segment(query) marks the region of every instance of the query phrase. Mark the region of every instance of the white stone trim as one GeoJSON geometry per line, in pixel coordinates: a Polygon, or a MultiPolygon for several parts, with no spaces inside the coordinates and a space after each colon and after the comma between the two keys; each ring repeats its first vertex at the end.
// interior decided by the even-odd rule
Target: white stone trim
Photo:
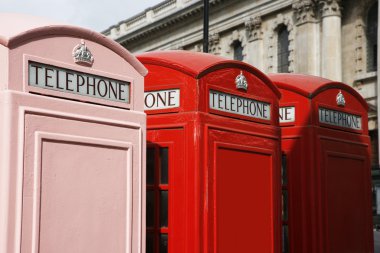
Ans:
{"type": "Polygon", "coordinates": [[[365,26],[362,20],[358,19],[355,23],[355,76],[359,76],[366,72],[367,65],[366,62],[366,37],[365,26]]]}

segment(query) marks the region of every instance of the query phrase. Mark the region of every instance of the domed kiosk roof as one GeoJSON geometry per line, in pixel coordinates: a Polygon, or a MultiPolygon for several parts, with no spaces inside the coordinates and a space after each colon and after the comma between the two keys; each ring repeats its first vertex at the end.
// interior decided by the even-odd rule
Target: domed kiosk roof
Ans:
{"type": "Polygon", "coordinates": [[[301,95],[305,97],[312,98],[324,91],[332,88],[336,88],[348,91],[351,94],[365,107],[363,108],[368,108],[368,105],[361,95],[357,91],[351,87],[343,83],[331,80],[316,76],[301,74],[293,74],[279,73],[277,74],[269,74],[268,76],[277,87],[281,89],[288,90],[292,91],[301,95]]]}
{"type": "Polygon", "coordinates": [[[136,56],[143,64],[150,64],[162,66],[177,70],[194,78],[199,79],[208,74],[214,71],[225,68],[237,68],[245,70],[252,73],[258,77],[270,87],[277,97],[281,97],[281,95],[277,88],[273,84],[266,75],[256,68],[246,63],[240,61],[232,60],[222,57],[206,53],[195,52],[180,50],[172,50],[168,51],[159,51],[143,53],[136,56]]]}
{"type": "Polygon", "coordinates": [[[97,32],[87,29],[57,22],[55,22],[45,18],[37,17],[23,14],[5,13],[0,13],[0,38],[0,44],[9,48],[15,48],[29,41],[39,37],[56,36],[75,36],[94,41],[108,48],[116,53],[126,60],[130,64],[142,75],[145,76],[147,72],[146,68],[130,53],[122,46],[101,34],[97,32]]]}

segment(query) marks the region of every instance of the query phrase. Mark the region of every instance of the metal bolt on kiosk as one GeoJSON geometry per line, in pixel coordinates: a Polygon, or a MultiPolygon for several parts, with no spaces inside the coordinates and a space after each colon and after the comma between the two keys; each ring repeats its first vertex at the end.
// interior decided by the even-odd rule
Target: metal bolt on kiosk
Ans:
{"type": "Polygon", "coordinates": [[[93,31],[66,25],[55,24],[40,18],[13,14],[0,14],[0,37],[0,189],[0,253],[20,253],[41,252],[141,253],[145,252],[144,234],[145,230],[145,175],[143,170],[145,161],[145,133],[146,117],[143,111],[143,79],[147,69],[133,56],[118,44],[93,31]]]}
{"type": "Polygon", "coordinates": [[[147,252],[216,252],[220,253],[243,252],[280,252],[280,130],[278,126],[278,100],[281,94],[265,75],[253,67],[247,64],[207,54],[182,51],[148,52],[137,57],[145,66],[149,72],[145,80],[145,109],[147,116],[147,252]]]}
{"type": "Polygon", "coordinates": [[[283,229],[283,252],[301,253],[306,252],[314,253],[341,252],[373,252],[372,212],[371,203],[370,141],[368,134],[368,106],[364,99],[352,88],[347,85],[318,77],[293,74],[272,74],[268,76],[280,90],[282,94],[280,102],[280,122],[282,133],[282,153],[283,229]]]}

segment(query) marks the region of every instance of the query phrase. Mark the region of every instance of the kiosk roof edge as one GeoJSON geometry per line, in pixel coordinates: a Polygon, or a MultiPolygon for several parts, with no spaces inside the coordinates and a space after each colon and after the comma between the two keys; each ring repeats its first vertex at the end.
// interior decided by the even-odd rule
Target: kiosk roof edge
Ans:
{"type": "Polygon", "coordinates": [[[268,74],[269,77],[276,86],[281,89],[288,90],[292,91],[306,97],[312,98],[319,94],[327,89],[335,88],[345,90],[357,98],[366,110],[369,108],[367,103],[364,99],[355,89],[348,85],[343,83],[334,81],[327,79],[321,77],[303,74],[296,74],[278,73],[273,74],[268,74]]]}
{"type": "Polygon", "coordinates": [[[146,76],[148,72],[146,68],[126,49],[114,41],[97,32],[87,29],[66,24],[56,22],[45,19],[44,18],[21,14],[7,13],[0,13],[0,20],[7,20],[7,22],[0,23],[0,45],[10,48],[15,48],[24,43],[35,38],[42,37],[49,35],[53,35],[57,36],[62,35],[75,36],[97,42],[113,51],[124,59],[136,69],[142,76],[146,76]],[[10,23],[14,24],[11,26],[7,25],[10,23]]]}
{"type": "Polygon", "coordinates": [[[171,50],[169,51],[158,51],[139,54],[137,57],[142,63],[157,65],[177,70],[194,78],[199,79],[211,72],[219,69],[228,68],[238,68],[243,69],[254,74],[270,87],[279,99],[282,96],[278,89],[266,75],[256,68],[246,63],[206,53],[194,52],[179,50],[171,50]]]}

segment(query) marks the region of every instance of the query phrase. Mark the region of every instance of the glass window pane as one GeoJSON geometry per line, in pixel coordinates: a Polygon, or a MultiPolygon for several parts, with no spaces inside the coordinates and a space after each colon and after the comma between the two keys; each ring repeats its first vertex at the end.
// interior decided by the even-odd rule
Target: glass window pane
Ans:
{"type": "Polygon", "coordinates": [[[147,189],[146,198],[146,226],[149,227],[154,227],[154,221],[155,211],[154,213],[155,200],[154,191],[148,190],[147,189]]]}
{"type": "Polygon", "coordinates": [[[160,191],[160,226],[163,227],[168,227],[168,191],[160,191]]]}
{"type": "Polygon", "coordinates": [[[155,172],[154,168],[155,162],[155,158],[154,153],[155,155],[155,149],[153,148],[149,148],[147,149],[146,158],[147,162],[146,163],[147,174],[146,176],[147,180],[147,184],[153,185],[154,183],[154,176],[155,172]]]}
{"type": "Polygon", "coordinates": [[[243,59],[243,50],[242,43],[240,41],[236,41],[233,43],[234,53],[234,60],[237,60],[242,61],[243,59]]]}
{"type": "Polygon", "coordinates": [[[278,55],[277,54],[278,60],[278,72],[281,73],[285,73],[289,72],[289,54],[290,56],[289,47],[289,33],[286,26],[284,25],[283,25],[279,28],[278,33],[278,48],[277,46],[278,52],[277,51],[278,55]]]}
{"type": "Polygon", "coordinates": [[[282,193],[282,219],[283,221],[287,221],[288,219],[288,192],[287,190],[283,190],[282,193]]]}
{"type": "Polygon", "coordinates": [[[289,236],[288,227],[287,225],[283,225],[282,230],[282,253],[289,253],[289,236]]]}
{"type": "Polygon", "coordinates": [[[286,185],[287,183],[287,157],[284,153],[282,156],[281,172],[282,176],[282,185],[286,185]]]}
{"type": "Polygon", "coordinates": [[[168,235],[166,234],[161,234],[160,237],[160,253],[167,253],[168,251],[168,235]]]}
{"type": "Polygon", "coordinates": [[[154,253],[154,234],[150,233],[147,233],[146,236],[146,253],[154,253]]]}
{"type": "Polygon", "coordinates": [[[160,183],[163,184],[168,184],[168,148],[160,148],[160,152],[161,168],[161,179],[160,183]]]}

